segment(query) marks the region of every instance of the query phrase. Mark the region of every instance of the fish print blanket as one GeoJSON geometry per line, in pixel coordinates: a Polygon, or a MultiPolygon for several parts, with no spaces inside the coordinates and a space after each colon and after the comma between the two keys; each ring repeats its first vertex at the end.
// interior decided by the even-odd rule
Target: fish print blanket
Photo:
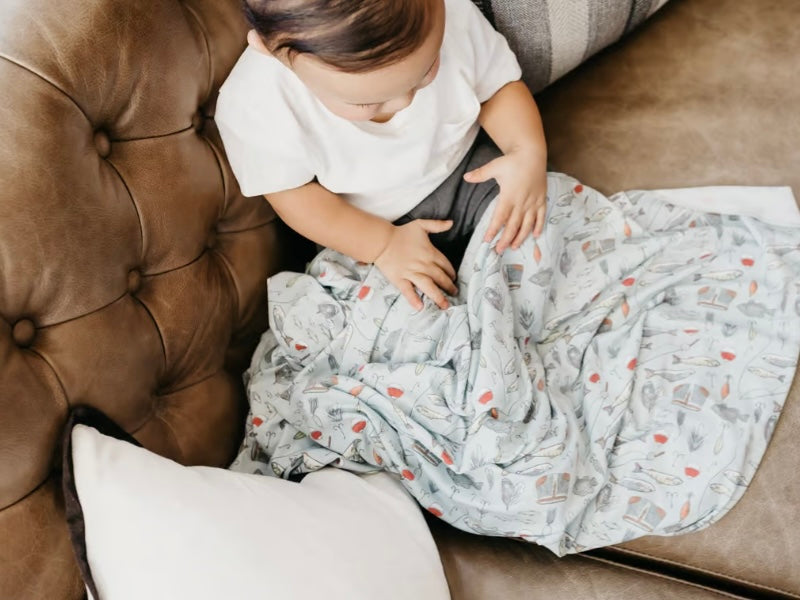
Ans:
{"type": "Polygon", "coordinates": [[[316,257],[305,274],[281,273],[269,279],[269,325],[244,376],[251,407],[243,446],[231,469],[282,477],[332,466],[362,472],[384,469],[396,474],[424,508],[456,527],[478,534],[512,537],[538,543],[560,556],[648,535],[672,535],[698,530],[721,518],[744,493],[766,449],[787,395],[800,350],[800,228],[771,226],[752,218],[703,213],[670,204],[658,192],[634,191],[606,197],[566,175],[549,174],[547,223],[542,236],[500,256],[483,239],[491,207],[474,234],[458,274],[459,295],[445,311],[428,302],[416,313],[377,269],[327,249],[316,257]]]}

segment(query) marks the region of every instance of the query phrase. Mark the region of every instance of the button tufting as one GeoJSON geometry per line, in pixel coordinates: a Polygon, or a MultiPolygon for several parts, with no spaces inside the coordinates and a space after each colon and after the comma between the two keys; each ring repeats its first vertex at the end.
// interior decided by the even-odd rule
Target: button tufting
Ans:
{"type": "Polygon", "coordinates": [[[217,240],[217,234],[216,230],[212,230],[209,234],[206,243],[206,247],[210,249],[214,248],[216,246],[217,240]]]}
{"type": "Polygon", "coordinates": [[[111,152],[111,143],[107,133],[101,130],[97,130],[94,135],[94,142],[97,152],[103,159],[109,156],[111,152]]]}
{"type": "Polygon", "coordinates": [[[142,277],[140,272],[136,269],[132,269],[128,274],[127,279],[127,289],[130,294],[134,294],[139,291],[141,287],[142,277]]]}
{"type": "Polygon", "coordinates": [[[204,116],[201,110],[199,109],[193,116],[191,122],[192,127],[195,131],[199,133],[203,129],[204,123],[204,116]]]}
{"type": "Polygon", "coordinates": [[[35,337],[35,327],[32,321],[27,319],[22,319],[16,323],[12,331],[12,338],[17,345],[23,347],[27,347],[31,345],[35,337]]]}

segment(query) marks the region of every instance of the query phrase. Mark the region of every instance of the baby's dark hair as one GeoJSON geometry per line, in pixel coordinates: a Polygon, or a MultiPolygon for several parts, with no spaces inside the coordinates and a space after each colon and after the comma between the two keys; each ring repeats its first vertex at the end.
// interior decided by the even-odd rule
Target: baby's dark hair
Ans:
{"type": "Polygon", "coordinates": [[[251,25],[272,53],[287,51],[290,58],[295,54],[306,53],[337,69],[351,73],[361,73],[391,64],[408,56],[420,47],[428,35],[431,25],[431,0],[244,0],[245,13],[251,25]]]}

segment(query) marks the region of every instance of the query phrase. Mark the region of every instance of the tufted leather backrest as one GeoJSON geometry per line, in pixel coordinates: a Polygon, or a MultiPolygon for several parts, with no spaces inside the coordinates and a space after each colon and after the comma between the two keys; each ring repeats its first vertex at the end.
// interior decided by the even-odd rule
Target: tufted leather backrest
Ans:
{"type": "Polygon", "coordinates": [[[54,461],[58,435],[70,405],[89,404],[102,409],[151,449],[187,464],[226,465],[237,449],[245,406],[240,375],[266,323],[266,277],[284,265],[289,251],[298,247],[263,199],[242,198],[228,166],[212,119],[216,92],[243,48],[246,29],[237,0],[4,0],[0,5],[0,591],[2,597],[55,599],[81,596],[81,589],[66,534],[54,461]]]}

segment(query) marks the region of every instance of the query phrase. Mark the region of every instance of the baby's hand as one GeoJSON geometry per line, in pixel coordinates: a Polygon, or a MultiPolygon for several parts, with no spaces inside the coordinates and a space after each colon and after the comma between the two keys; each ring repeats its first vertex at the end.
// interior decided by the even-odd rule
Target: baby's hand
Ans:
{"type": "Polygon", "coordinates": [[[496,251],[499,255],[510,246],[517,249],[532,231],[535,237],[539,236],[544,225],[546,209],[547,174],[544,156],[534,149],[526,150],[518,149],[494,160],[464,175],[464,179],[471,183],[482,182],[494,178],[500,186],[500,194],[488,229],[484,240],[489,243],[502,227],[504,231],[496,246],[496,251]]]}
{"type": "Polygon", "coordinates": [[[449,304],[444,295],[443,290],[452,295],[458,294],[454,281],[457,275],[450,262],[430,241],[429,234],[446,231],[452,227],[452,221],[424,220],[419,219],[393,228],[389,243],[375,262],[387,279],[398,288],[413,308],[420,310],[424,306],[416,292],[415,287],[426,295],[442,309],[448,308],[449,304]]]}

